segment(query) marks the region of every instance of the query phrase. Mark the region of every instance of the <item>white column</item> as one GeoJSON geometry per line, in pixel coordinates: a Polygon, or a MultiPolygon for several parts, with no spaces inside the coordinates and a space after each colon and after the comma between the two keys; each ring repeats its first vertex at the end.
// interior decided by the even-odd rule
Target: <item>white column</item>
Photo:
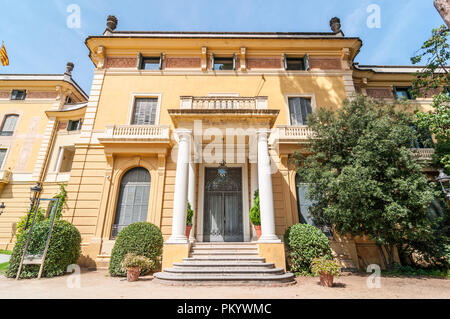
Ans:
{"type": "Polygon", "coordinates": [[[259,242],[281,242],[281,240],[276,236],[275,229],[274,202],[273,201],[272,176],[268,148],[268,135],[271,130],[264,129],[260,129],[257,131],[258,139],[258,179],[260,202],[261,224],[261,231],[262,233],[259,242]]]}
{"type": "Polygon", "coordinates": [[[61,166],[63,158],[64,152],[64,147],[60,147],[59,150],[57,161],[57,163],[55,167],[55,172],[59,173],[61,166]]]}
{"type": "Polygon", "coordinates": [[[192,210],[193,209],[194,213],[193,222],[193,226],[190,233],[189,239],[190,241],[194,241],[195,240],[194,231],[194,221],[197,217],[196,202],[195,198],[196,192],[196,164],[192,162],[189,165],[188,187],[188,201],[191,205],[192,210]]]}
{"type": "Polygon", "coordinates": [[[187,243],[186,230],[186,215],[187,207],[188,185],[190,151],[190,142],[192,130],[182,129],[177,129],[176,133],[179,139],[178,146],[177,164],[176,173],[175,187],[173,208],[172,229],[172,234],[167,243],[187,243]]]}

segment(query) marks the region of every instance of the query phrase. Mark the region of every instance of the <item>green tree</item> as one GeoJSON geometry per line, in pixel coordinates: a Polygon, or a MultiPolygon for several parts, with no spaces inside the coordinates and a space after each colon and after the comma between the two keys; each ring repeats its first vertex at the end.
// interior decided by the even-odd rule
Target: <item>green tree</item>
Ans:
{"type": "Polygon", "coordinates": [[[317,224],[332,224],[338,233],[355,235],[368,235],[377,245],[382,253],[382,245],[387,250],[387,259],[383,252],[384,264],[388,267],[394,263],[393,246],[405,244],[418,238],[429,238],[432,234],[430,221],[427,217],[426,208],[433,199],[435,192],[424,175],[410,148],[411,143],[416,137],[415,131],[411,129],[412,114],[402,107],[386,104],[362,96],[358,96],[350,101],[345,101],[343,107],[335,111],[320,109],[308,118],[308,123],[317,135],[311,141],[310,156],[304,156],[298,151],[293,159],[298,168],[298,172],[304,181],[310,184],[308,196],[317,203],[309,210],[317,224]]]}
{"type": "Polygon", "coordinates": [[[432,112],[416,112],[416,123],[419,128],[428,128],[432,134],[434,134],[437,141],[436,163],[444,168],[450,174],[450,152],[449,148],[450,142],[450,98],[449,93],[450,77],[448,63],[450,59],[450,53],[448,41],[449,30],[444,24],[438,28],[432,30],[432,36],[423,44],[421,48],[411,60],[413,64],[417,64],[425,62],[425,67],[416,73],[416,77],[413,81],[413,93],[417,96],[433,96],[432,112]]]}

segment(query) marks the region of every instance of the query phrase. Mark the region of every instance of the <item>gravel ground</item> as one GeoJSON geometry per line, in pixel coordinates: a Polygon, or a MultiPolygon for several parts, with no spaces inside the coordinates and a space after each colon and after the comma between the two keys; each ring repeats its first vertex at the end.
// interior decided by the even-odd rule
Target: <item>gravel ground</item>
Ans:
{"type": "Polygon", "coordinates": [[[450,280],[435,278],[381,278],[381,288],[368,289],[367,284],[367,275],[363,274],[344,275],[336,279],[334,288],[326,288],[318,285],[318,278],[310,277],[299,277],[296,284],[282,287],[250,286],[240,287],[214,286],[191,286],[187,289],[182,286],[168,286],[154,282],[152,276],[143,277],[137,282],[129,283],[123,278],[110,277],[105,269],[98,271],[82,271],[80,278],[80,288],[69,288],[68,284],[73,286],[76,282],[74,275],[63,276],[54,278],[37,280],[24,280],[16,281],[0,275],[0,299],[31,298],[55,298],[59,299],[70,298],[150,298],[173,299],[207,299],[211,298],[228,299],[250,298],[265,299],[273,299],[338,298],[443,298],[450,299],[450,280]]]}

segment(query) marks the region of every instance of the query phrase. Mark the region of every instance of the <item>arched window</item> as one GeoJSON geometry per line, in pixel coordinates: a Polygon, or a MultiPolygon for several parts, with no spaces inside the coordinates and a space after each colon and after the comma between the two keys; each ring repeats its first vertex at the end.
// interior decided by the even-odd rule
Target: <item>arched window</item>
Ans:
{"type": "Polygon", "coordinates": [[[300,223],[305,223],[309,224],[314,225],[314,221],[312,216],[308,212],[309,207],[313,206],[315,203],[308,198],[308,184],[302,182],[299,175],[296,173],[295,181],[297,196],[298,217],[300,223]]]}
{"type": "Polygon", "coordinates": [[[14,132],[17,121],[19,117],[18,115],[14,114],[9,114],[11,115],[6,115],[4,120],[3,123],[1,131],[1,136],[12,136],[14,132]]]}
{"type": "Polygon", "coordinates": [[[123,175],[120,185],[119,195],[117,204],[114,224],[112,230],[112,238],[116,237],[121,230],[128,225],[137,222],[142,222],[147,220],[147,216],[150,187],[150,173],[145,168],[137,167],[130,170],[123,175]]]}

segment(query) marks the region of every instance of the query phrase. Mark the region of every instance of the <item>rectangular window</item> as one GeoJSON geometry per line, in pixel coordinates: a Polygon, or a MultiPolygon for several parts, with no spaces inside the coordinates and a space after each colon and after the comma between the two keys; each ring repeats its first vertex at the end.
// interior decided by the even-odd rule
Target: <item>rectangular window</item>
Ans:
{"type": "Polygon", "coordinates": [[[213,59],[213,70],[234,70],[235,66],[234,58],[232,57],[218,57],[213,59]]]}
{"type": "Polygon", "coordinates": [[[157,56],[147,56],[145,57],[141,55],[143,54],[139,54],[138,59],[138,66],[137,64],[138,69],[145,70],[161,70],[162,68],[162,59],[163,57],[162,52],[159,57],[157,56]]]}
{"type": "Polygon", "coordinates": [[[394,89],[395,95],[397,99],[412,99],[412,96],[410,92],[411,87],[394,87],[394,89]]]}
{"type": "Polygon", "coordinates": [[[55,168],[55,171],[59,173],[63,173],[70,172],[71,170],[72,165],[75,152],[75,151],[74,147],[66,146],[68,147],[60,147],[59,150],[58,156],[55,168]]]}
{"type": "Polygon", "coordinates": [[[7,151],[7,149],[0,149],[0,170],[3,165],[3,161],[4,162],[7,151]]]}
{"type": "Polygon", "coordinates": [[[18,118],[19,118],[19,116],[15,114],[11,114],[6,116],[4,121],[0,132],[0,136],[12,136],[14,132],[18,118]]]}
{"type": "Polygon", "coordinates": [[[411,142],[411,147],[414,148],[420,148],[418,149],[425,148],[434,148],[434,144],[431,133],[430,133],[429,129],[425,128],[420,128],[413,124],[412,123],[411,127],[414,132],[416,137],[414,138],[416,139],[411,142]]]}
{"type": "Polygon", "coordinates": [[[158,98],[136,98],[135,101],[132,120],[131,124],[136,125],[155,125],[156,121],[156,117],[158,102],[158,98]]]}
{"type": "Polygon", "coordinates": [[[290,114],[291,125],[307,125],[307,116],[312,113],[311,100],[310,98],[296,97],[288,97],[289,110],[290,114]]]}
{"type": "Polygon", "coordinates": [[[11,100],[24,100],[26,96],[26,90],[13,90],[11,94],[11,100]]]}
{"type": "Polygon", "coordinates": [[[304,71],[309,69],[309,60],[308,55],[305,54],[303,57],[288,57],[285,53],[284,58],[284,64],[285,70],[299,70],[304,71]]]}
{"type": "Polygon", "coordinates": [[[69,120],[68,123],[67,127],[67,131],[76,131],[80,129],[81,127],[81,119],[77,120],[69,120]]]}

